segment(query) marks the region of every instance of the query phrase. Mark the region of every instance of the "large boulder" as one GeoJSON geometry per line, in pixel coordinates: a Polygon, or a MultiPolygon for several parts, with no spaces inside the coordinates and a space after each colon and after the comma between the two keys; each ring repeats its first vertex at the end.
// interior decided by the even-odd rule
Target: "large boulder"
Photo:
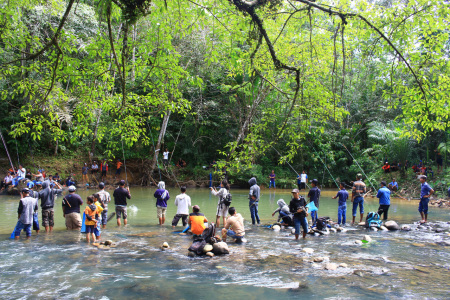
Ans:
{"type": "Polygon", "coordinates": [[[328,263],[327,265],[326,263],[325,269],[328,270],[336,270],[338,267],[339,266],[335,263],[328,263]]]}
{"type": "Polygon", "coordinates": [[[214,243],[212,247],[213,247],[212,252],[216,255],[229,254],[229,251],[227,243],[223,242],[217,242],[219,243],[214,243]]]}
{"type": "Polygon", "coordinates": [[[394,221],[388,221],[383,225],[389,230],[399,230],[401,229],[399,225],[394,221]]]}

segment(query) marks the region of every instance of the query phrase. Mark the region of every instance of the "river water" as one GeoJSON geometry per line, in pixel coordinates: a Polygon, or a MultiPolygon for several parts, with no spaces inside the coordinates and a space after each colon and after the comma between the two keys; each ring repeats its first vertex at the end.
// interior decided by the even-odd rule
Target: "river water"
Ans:
{"type": "MultiPolygon", "coordinates": [[[[64,298],[101,299],[133,298],[172,299],[227,299],[234,298],[257,299],[291,299],[299,297],[310,299],[335,299],[448,298],[450,273],[450,247],[444,245],[443,241],[448,241],[450,210],[430,208],[429,220],[445,230],[442,234],[430,229],[392,232],[374,232],[355,227],[347,227],[348,231],[321,236],[308,236],[306,240],[295,241],[289,230],[275,232],[267,228],[252,226],[248,207],[247,190],[232,190],[233,204],[245,218],[247,244],[229,244],[230,254],[225,256],[188,258],[186,253],[193,237],[174,234],[170,225],[177,208],[172,204],[179,190],[171,188],[166,224],[163,228],[157,225],[154,189],[132,188],[128,211],[129,226],[117,229],[114,218],[102,235],[102,239],[112,239],[118,246],[105,251],[86,244],[84,234],[66,231],[58,197],[55,215],[55,231],[51,234],[40,233],[27,240],[23,237],[18,241],[8,239],[17,219],[18,197],[0,196],[0,299],[64,298]],[[348,265],[335,270],[325,270],[326,263],[311,262],[316,257],[328,257],[329,262],[348,265]],[[361,240],[368,233],[374,241],[364,245],[355,245],[354,240],[361,240]],[[163,242],[168,242],[171,247],[167,252],[159,250],[163,242]],[[304,247],[314,249],[313,255],[303,252],[304,247]]],[[[389,219],[416,227],[413,223],[419,220],[416,201],[392,199],[389,219]]],[[[273,223],[275,218],[270,215],[277,207],[276,201],[281,198],[289,203],[290,193],[286,190],[269,191],[264,190],[259,207],[262,224],[273,223]]],[[[188,191],[193,204],[198,204],[209,220],[214,221],[217,199],[205,189],[192,189],[188,191]]],[[[337,201],[332,199],[336,191],[322,191],[319,216],[329,216],[336,221],[337,201]]],[[[377,210],[377,199],[366,200],[366,212],[377,210]]],[[[93,190],[78,190],[84,200],[93,190]]],[[[350,206],[347,211],[347,221],[351,218],[350,206]]]]}

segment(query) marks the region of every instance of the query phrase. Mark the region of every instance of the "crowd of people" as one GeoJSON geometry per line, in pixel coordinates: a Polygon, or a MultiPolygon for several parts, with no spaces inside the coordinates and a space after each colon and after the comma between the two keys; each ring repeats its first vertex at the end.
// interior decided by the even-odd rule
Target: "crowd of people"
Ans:
{"type": "MultiPolygon", "coordinates": [[[[32,229],[39,233],[38,201],[40,201],[42,224],[46,232],[52,232],[54,225],[54,210],[56,195],[62,193],[62,186],[50,175],[46,177],[41,170],[36,175],[36,183],[22,189],[18,210],[18,220],[13,235],[18,239],[23,229],[30,238],[32,229]]],[[[108,205],[111,201],[111,196],[105,189],[105,185],[102,181],[98,186],[99,191],[86,198],[86,206],[81,217],[81,208],[84,203],[81,197],[77,194],[75,185],[69,185],[67,194],[62,200],[62,211],[67,230],[81,230],[86,233],[86,241],[97,241],[101,236],[101,230],[106,228],[108,217],[108,205]]],[[[307,217],[311,215],[312,228],[317,226],[321,192],[318,180],[313,178],[307,197],[310,203],[300,194],[300,190],[305,188],[307,176],[304,171],[298,176],[299,184],[299,189],[292,189],[292,197],[288,206],[283,199],[277,201],[278,208],[273,212],[272,216],[278,213],[278,219],[282,225],[293,226],[295,230],[295,238],[298,239],[301,231],[304,239],[308,231],[308,224],[307,217]]],[[[232,200],[229,183],[225,179],[221,181],[219,190],[211,186],[211,194],[218,197],[215,222],[217,228],[223,223],[222,238],[225,241],[228,235],[238,241],[243,239],[245,232],[242,215],[236,212],[235,208],[231,206],[232,200]]],[[[351,195],[346,191],[345,184],[341,182],[339,191],[332,199],[338,199],[338,225],[342,226],[346,225],[347,202],[350,197],[352,204],[352,226],[355,222],[359,208],[360,223],[364,219],[364,198],[368,194],[366,184],[362,181],[363,175],[358,173],[352,185],[351,195]]],[[[174,201],[177,211],[171,222],[173,229],[177,226],[180,220],[185,228],[188,224],[193,234],[198,236],[206,227],[205,223],[209,221],[200,211],[200,207],[192,204],[191,198],[186,194],[186,187],[182,186],[174,201]]],[[[120,180],[119,185],[114,191],[113,195],[115,210],[110,218],[115,214],[117,226],[127,225],[127,200],[131,199],[130,187],[125,187],[125,180],[120,180]]],[[[377,195],[379,202],[378,214],[387,221],[390,202],[391,193],[399,188],[394,178],[391,183],[381,182],[377,195]]],[[[248,198],[252,225],[261,224],[258,209],[261,193],[256,178],[252,177],[248,182],[250,187],[248,198]]],[[[157,217],[161,226],[165,224],[168,202],[170,195],[163,181],[160,181],[155,192],[157,217]]],[[[428,207],[429,197],[435,192],[426,181],[426,175],[420,175],[421,189],[421,199],[419,203],[419,211],[421,215],[421,223],[427,222],[428,207]]]]}

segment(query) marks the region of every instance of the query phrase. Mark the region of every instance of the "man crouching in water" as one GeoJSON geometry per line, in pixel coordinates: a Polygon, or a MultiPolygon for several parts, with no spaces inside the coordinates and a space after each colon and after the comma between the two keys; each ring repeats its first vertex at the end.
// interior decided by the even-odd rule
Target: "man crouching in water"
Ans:
{"type": "Polygon", "coordinates": [[[243,221],[244,220],[241,214],[237,213],[235,208],[231,206],[228,210],[229,215],[230,215],[227,219],[225,226],[226,227],[222,229],[222,239],[225,243],[226,241],[226,237],[228,236],[232,238],[236,239],[236,242],[241,242],[244,237],[245,233],[245,231],[243,221]]]}

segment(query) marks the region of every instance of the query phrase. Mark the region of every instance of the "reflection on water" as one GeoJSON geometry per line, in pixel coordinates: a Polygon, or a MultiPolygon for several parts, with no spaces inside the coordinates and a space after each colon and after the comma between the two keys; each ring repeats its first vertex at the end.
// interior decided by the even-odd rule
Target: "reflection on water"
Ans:
{"type": "MultiPolygon", "coordinates": [[[[246,190],[233,191],[233,204],[246,220],[248,244],[242,245],[230,244],[230,255],[211,258],[188,258],[186,254],[192,240],[190,236],[180,236],[171,232],[170,221],[176,211],[173,202],[178,191],[171,189],[166,226],[160,228],[157,224],[155,202],[153,196],[154,189],[133,188],[129,211],[129,227],[117,228],[113,221],[103,233],[102,237],[117,242],[118,247],[107,250],[100,250],[85,243],[83,234],[65,231],[59,200],[56,209],[56,226],[54,234],[34,236],[29,240],[12,241],[7,238],[15,225],[18,199],[13,197],[0,197],[0,268],[1,272],[0,289],[0,299],[49,297],[47,298],[95,298],[112,299],[125,297],[144,298],[182,298],[217,299],[245,297],[251,299],[295,298],[299,297],[318,298],[444,298],[448,296],[449,262],[450,254],[449,247],[442,244],[442,240],[448,240],[449,210],[431,208],[429,219],[433,221],[446,221],[437,224],[447,232],[437,233],[431,230],[404,232],[371,232],[351,227],[346,233],[333,233],[323,236],[308,236],[307,240],[295,241],[289,230],[277,232],[261,227],[251,227],[246,190]],[[370,234],[374,242],[361,246],[355,245],[354,240],[361,240],[364,234],[370,234]],[[348,265],[334,270],[327,270],[323,267],[329,262],[348,265]],[[172,249],[162,252],[159,247],[167,241],[172,249]],[[314,248],[314,254],[303,253],[302,248],[314,248]],[[316,257],[323,257],[325,262],[311,262],[316,257]]],[[[419,219],[416,201],[407,202],[394,200],[390,210],[390,217],[401,223],[411,224],[419,219]]],[[[274,222],[271,214],[276,208],[276,200],[282,198],[289,202],[290,196],[289,191],[264,191],[259,206],[262,223],[274,222]]],[[[198,204],[209,220],[214,220],[217,198],[211,197],[208,190],[189,190],[193,204],[198,204]]],[[[322,195],[319,216],[329,216],[336,219],[338,201],[330,199],[336,193],[324,191],[322,195]]],[[[373,211],[378,207],[376,199],[370,199],[366,205],[366,212],[373,211]]],[[[90,191],[78,191],[85,198],[90,191]]],[[[350,208],[346,219],[350,219],[350,208]]]]}

